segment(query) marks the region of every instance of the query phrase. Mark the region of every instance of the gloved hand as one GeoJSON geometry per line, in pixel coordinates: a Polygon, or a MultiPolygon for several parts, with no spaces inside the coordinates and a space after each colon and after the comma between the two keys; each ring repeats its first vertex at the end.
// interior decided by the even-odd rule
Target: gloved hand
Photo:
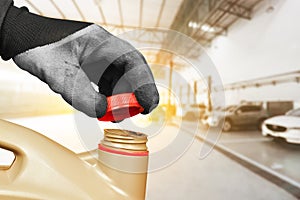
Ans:
{"type": "Polygon", "coordinates": [[[9,9],[2,25],[0,41],[0,53],[4,61],[12,58],[17,65],[48,84],[53,91],[60,94],[64,99],[67,102],[77,109],[92,117],[101,117],[105,114],[107,105],[106,97],[114,94],[126,92],[134,92],[139,103],[144,109],[144,115],[150,112],[157,106],[159,99],[159,95],[150,69],[141,53],[128,43],[114,36],[99,26],[94,24],[64,20],[53,19],[39,16],[28,12],[27,8],[17,8],[12,5],[9,9]],[[92,86],[91,81],[99,85],[99,93],[92,86]]]}

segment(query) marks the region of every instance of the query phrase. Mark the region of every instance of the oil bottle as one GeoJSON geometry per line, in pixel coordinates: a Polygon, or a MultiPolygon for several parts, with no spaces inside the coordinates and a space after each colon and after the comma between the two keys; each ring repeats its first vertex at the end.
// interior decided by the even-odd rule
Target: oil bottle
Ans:
{"type": "Polygon", "coordinates": [[[0,120],[0,147],[7,150],[12,151],[15,155],[15,159],[12,165],[6,168],[0,168],[0,200],[22,200],[26,199],[43,200],[64,200],[68,199],[77,200],[96,200],[100,199],[109,200],[145,200],[148,160],[148,153],[146,144],[147,138],[145,135],[138,133],[113,129],[105,130],[105,135],[97,150],[80,154],[76,154],[61,145],[38,133],[29,129],[6,121],[0,120]]]}

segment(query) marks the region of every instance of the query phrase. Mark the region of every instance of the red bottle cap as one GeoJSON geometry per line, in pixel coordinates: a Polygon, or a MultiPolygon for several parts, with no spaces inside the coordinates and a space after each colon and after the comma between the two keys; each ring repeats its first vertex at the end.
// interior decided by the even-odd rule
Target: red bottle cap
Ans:
{"type": "Polygon", "coordinates": [[[122,93],[124,94],[119,94],[108,97],[107,98],[107,102],[108,104],[106,114],[102,117],[97,119],[100,121],[120,121],[126,118],[128,118],[136,115],[140,113],[144,110],[138,102],[134,94],[135,93],[122,93]]]}

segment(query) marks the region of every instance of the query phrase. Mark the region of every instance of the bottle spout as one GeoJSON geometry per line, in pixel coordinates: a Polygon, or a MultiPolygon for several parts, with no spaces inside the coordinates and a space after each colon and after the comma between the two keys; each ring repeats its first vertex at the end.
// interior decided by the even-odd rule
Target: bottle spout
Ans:
{"type": "Polygon", "coordinates": [[[99,145],[99,149],[103,149],[105,151],[109,151],[112,153],[131,156],[148,156],[148,149],[146,144],[148,140],[147,141],[147,136],[144,134],[126,130],[112,129],[105,129],[104,132],[104,138],[100,144],[99,145]]]}
{"type": "Polygon", "coordinates": [[[147,136],[144,134],[131,131],[115,129],[104,129],[104,138],[99,145],[98,154],[101,168],[103,172],[107,174],[115,183],[118,188],[119,188],[131,198],[129,199],[140,200],[144,200],[145,198],[147,177],[148,161],[147,136]]]}

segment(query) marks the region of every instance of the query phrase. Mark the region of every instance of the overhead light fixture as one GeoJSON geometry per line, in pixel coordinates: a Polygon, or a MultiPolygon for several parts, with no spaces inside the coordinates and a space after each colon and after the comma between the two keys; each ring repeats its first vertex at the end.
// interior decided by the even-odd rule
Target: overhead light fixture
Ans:
{"type": "Polygon", "coordinates": [[[188,27],[195,29],[197,29],[201,28],[202,31],[207,32],[214,32],[216,31],[215,28],[210,26],[211,25],[205,24],[201,25],[201,23],[193,22],[195,21],[191,21],[188,23],[188,27]]]}
{"type": "Polygon", "coordinates": [[[196,29],[200,28],[200,24],[196,22],[190,21],[188,25],[191,29],[192,28],[196,29]]]}
{"type": "Polygon", "coordinates": [[[201,30],[205,32],[215,32],[215,28],[210,26],[211,25],[205,24],[201,26],[201,30]]]}

